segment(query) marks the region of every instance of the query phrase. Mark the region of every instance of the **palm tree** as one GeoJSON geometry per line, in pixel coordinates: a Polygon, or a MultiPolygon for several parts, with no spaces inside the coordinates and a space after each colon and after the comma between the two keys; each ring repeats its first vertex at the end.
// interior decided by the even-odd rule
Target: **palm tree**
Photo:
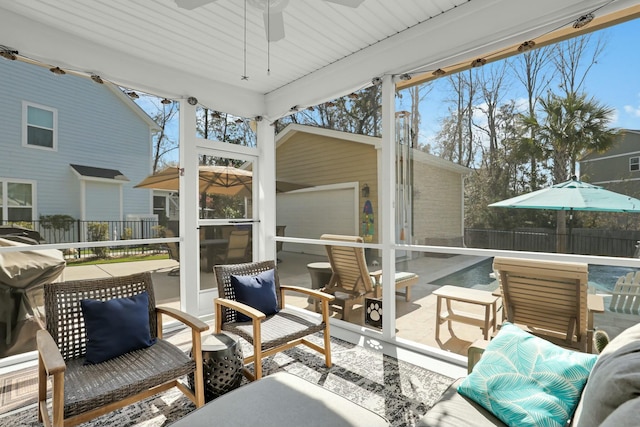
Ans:
{"type": "MultiPolygon", "coordinates": [[[[613,109],[602,105],[593,98],[587,99],[586,94],[570,93],[563,97],[550,93],[546,99],[540,100],[541,107],[544,119],[540,124],[535,117],[525,119],[526,124],[535,131],[546,152],[546,157],[552,160],[553,184],[562,182],[576,175],[576,165],[578,158],[589,152],[595,151],[601,152],[611,147],[619,133],[617,129],[607,127],[613,116],[613,109]]],[[[566,211],[558,211],[557,222],[557,236],[566,236],[566,211]]],[[[566,252],[566,239],[557,239],[557,252],[566,252]]]]}

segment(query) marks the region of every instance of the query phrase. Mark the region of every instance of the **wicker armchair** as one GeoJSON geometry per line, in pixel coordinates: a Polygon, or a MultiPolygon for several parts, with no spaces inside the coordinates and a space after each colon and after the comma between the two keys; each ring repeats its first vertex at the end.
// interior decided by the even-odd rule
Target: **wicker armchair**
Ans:
{"type": "Polygon", "coordinates": [[[253,354],[244,359],[244,375],[251,380],[261,379],[262,375],[262,359],[295,346],[303,344],[325,355],[325,363],[327,367],[331,366],[329,319],[329,302],[335,297],[319,291],[300,287],[280,285],[274,260],[230,265],[215,265],[214,269],[220,297],[214,300],[215,312],[215,332],[227,331],[243,338],[253,345],[253,354]],[[271,269],[275,271],[275,288],[279,312],[268,316],[258,310],[237,301],[231,281],[231,275],[242,276],[253,276],[271,269]],[[319,320],[316,315],[307,315],[298,310],[285,308],[285,291],[293,291],[305,294],[319,301],[322,307],[322,316],[319,320]],[[319,331],[324,331],[324,346],[320,346],[304,338],[319,331]],[[251,318],[251,321],[243,322],[237,321],[237,311],[251,318]],[[245,366],[254,362],[254,373],[252,374],[245,366]]]}
{"type": "Polygon", "coordinates": [[[52,375],[52,415],[54,427],[73,426],[176,386],[199,407],[204,404],[204,392],[202,372],[201,333],[208,329],[207,325],[197,318],[167,307],[156,307],[150,273],[141,273],[128,276],[45,284],[44,289],[46,320],[46,330],[39,330],[36,337],[39,356],[38,377],[38,420],[51,425],[47,405],[47,380],[52,375]],[[86,331],[80,301],[84,299],[98,299],[103,301],[137,295],[145,291],[149,297],[149,318],[151,338],[156,338],[155,344],[141,350],[136,350],[98,364],[84,364],[87,347],[86,331]],[[192,329],[193,359],[177,347],[162,339],[162,317],[163,313],[179,320],[192,329]],[[177,379],[195,371],[195,393],[177,379]]]}

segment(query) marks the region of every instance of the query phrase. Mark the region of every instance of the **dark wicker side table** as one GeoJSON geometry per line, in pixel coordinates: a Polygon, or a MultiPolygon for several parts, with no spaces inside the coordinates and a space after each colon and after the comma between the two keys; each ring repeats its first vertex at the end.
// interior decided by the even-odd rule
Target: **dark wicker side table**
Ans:
{"type": "MultiPolygon", "coordinates": [[[[205,401],[208,402],[236,388],[240,385],[242,379],[243,357],[241,345],[234,338],[222,333],[203,336],[202,341],[203,369],[205,401]]],[[[190,374],[188,378],[189,385],[193,390],[194,384],[194,374],[190,374]]]]}

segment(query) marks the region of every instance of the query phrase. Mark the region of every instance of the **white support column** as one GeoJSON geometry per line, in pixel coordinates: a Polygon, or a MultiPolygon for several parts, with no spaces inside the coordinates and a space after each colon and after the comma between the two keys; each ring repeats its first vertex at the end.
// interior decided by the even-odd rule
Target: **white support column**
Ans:
{"type": "Polygon", "coordinates": [[[179,201],[180,216],[179,233],[181,237],[180,250],[180,306],[183,311],[194,315],[198,315],[199,273],[198,209],[198,163],[196,145],[196,106],[190,104],[183,98],[180,102],[179,127],[179,157],[181,174],[179,192],[180,196],[179,201]]]}
{"type": "Polygon", "coordinates": [[[257,206],[260,210],[260,225],[258,228],[258,260],[276,260],[276,253],[274,239],[276,228],[276,169],[275,130],[271,123],[265,119],[258,122],[257,131],[257,144],[259,152],[258,167],[258,174],[253,175],[254,180],[253,185],[258,187],[258,195],[257,206]]]}
{"type": "Polygon", "coordinates": [[[381,236],[382,252],[383,290],[382,294],[383,304],[383,338],[388,339],[395,337],[396,300],[395,295],[395,250],[392,246],[395,242],[395,197],[396,193],[395,170],[395,86],[391,74],[383,77],[381,102],[382,106],[382,150],[381,154],[382,162],[380,173],[382,177],[380,192],[381,236]]]}

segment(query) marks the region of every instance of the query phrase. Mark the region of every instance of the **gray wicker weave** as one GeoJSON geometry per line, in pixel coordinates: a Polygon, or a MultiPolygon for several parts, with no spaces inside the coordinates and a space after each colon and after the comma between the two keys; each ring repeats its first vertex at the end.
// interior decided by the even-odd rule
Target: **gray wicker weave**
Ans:
{"type": "Polygon", "coordinates": [[[178,379],[194,372],[201,377],[202,365],[200,347],[200,334],[209,327],[198,319],[172,309],[156,306],[150,272],[127,276],[47,284],[44,289],[46,325],[47,330],[38,332],[40,403],[39,419],[47,417],[45,389],[48,376],[53,374],[53,426],[74,425],[177,385],[198,407],[204,403],[202,381],[195,386],[199,393],[192,392],[184,386],[176,384],[178,379]],[[104,300],[134,296],[144,291],[149,294],[149,318],[151,337],[158,340],[150,347],[125,354],[99,364],[85,365],[84,358],[87,343],[85,326],[80,301],[84,299],[97,299],[104,300]],[[192,327],[194,344],[194,360],[176,346],[162,339],[161,320],[160,314],[167,314],[177,318],[192,327]],[[62,408],[58,407],[59,391],[63,391],[62,408]],[[148,390],[160,386],[152,392],[148,390]]]}
{"type": "Polygon", "coordinates": [[[316,290],[292,286],[285,286],[280,284],[274,260],[258,262],[228,265],[215,265],[214,269],[220,297],[214,301],[216,312],[216,334],[223,330],[238,335],[254,346],[253,354],[245,358],[244,375],[251,379],[259,379],[262,375],[261,359],[300,344],[304,344],[325,355],[326,366],[331,366],[329,319],[329,302],[335,297],[316,290]],[[231,275],[252,276],[274,268],[275,282],[279,313],[267,316],[257,310],[236,301],[235,293],[231,283],[231,275]],[[285,307],[285,291],[292,291],[305,294],[319,301],[322,308],[322,317],[285,307]],[[324,346],[320,346],[304,338],[319,331],[324,332],[324,346]],[[237,322],[237,310],[250,317],[253,321],[237,322]],[[249,363],[254,363],[254,374],[245,368],[249,363]]]}

